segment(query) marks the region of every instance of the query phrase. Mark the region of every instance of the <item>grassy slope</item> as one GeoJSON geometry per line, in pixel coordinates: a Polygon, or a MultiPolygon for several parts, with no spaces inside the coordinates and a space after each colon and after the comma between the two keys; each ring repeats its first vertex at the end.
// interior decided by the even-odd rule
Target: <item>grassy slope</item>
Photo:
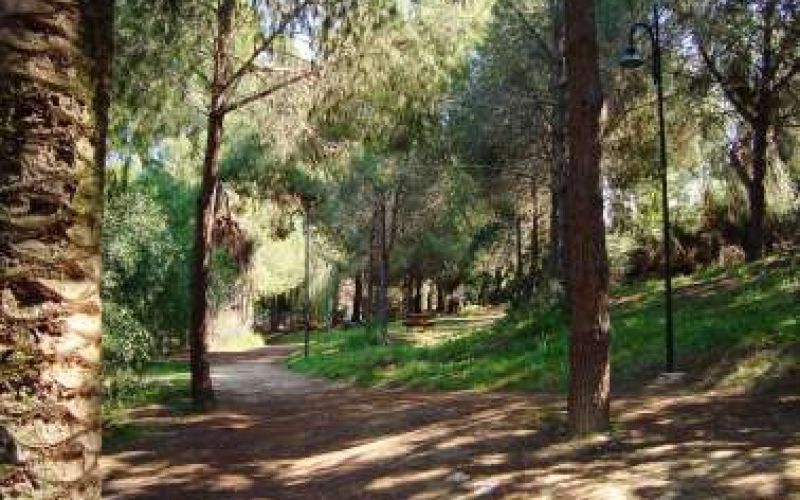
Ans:
{"type": "MultiPolygon", "coordinates": [[[[315,342],[310,358],[294,357],[288,362],[291,369],[311,374],[348,380],[360,385],[389,385],[437,389],[518,390],[564,390],[567,372],[567,346],[564,314],[556,310],[542,311],[515,311],[488,330],[477,331],[436,346],[420,347],[407,344],[376,346],[370,344],[364,332],[359,330],[338,333],[315,342]]],[[[679,365],[697,368],[725,358],[744,359],[755,352],[770,353],[743,375],[756,375],[773,368],[778,361],[786,365],[797,364],[797,348],[785,352],[784,347],[800,345],[800,261],[765,261],[731,270],[709,269],[694,276],[678,278],[675,303],[675,320],[679,365]]],[[[659,280],[618,287],[614,290],[612,364],[615,384],[631,382],[660,371],[663,363],[663,317],[661,285],[659,280]]]]}

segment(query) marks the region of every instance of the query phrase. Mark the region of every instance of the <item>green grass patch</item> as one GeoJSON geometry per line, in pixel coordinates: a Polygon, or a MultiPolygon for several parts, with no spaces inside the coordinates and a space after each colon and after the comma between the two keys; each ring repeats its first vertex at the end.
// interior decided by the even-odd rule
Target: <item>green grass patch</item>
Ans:
{"type": "MultiPolygon", "coordinates": [[[[566,388],[568,349],[565,313],[557,307],[544,309],[517,309],[486,329],[470,330],[468,321],[464,323],[465,332],[435,345],[420,345],[405,336],[389,345],[377,345],[364,329],[342,331],[313,339],[310,358],[295,356],[287,362],[292,370],[335,379],[342,379],[362,386],[400,386],[448,390],[466,389],[477,390],[561,391],[566,388]]],[[[727,269],[714,267],[696,275],[677,278],[674,311],[679,365],[692,366],[715,359],[800,343],[800,268],[797,261],[771,261],[727,269]]],[[[612,313],[612,367],[615,383],[643,380],[644,376],[657,373],[663,368],[664,348],[663,288],[659,280],[615,286],[612,313]]],[[[751,370],[754,376],[764,370],[751,370]]]]}
{"type": "Polygon", "coordinates": [[[132,409],[155,405],[168,406],[172,411],[183,413],[191,411],[189,366],[187,362],[165,360],[146,363],[141,369],[136,371],[127,369],[107,370],[104,378],[103,429],[104,447],[113,449],[133,440],[146,431],[145,427],[136,423],[129,415],[132,409]]]}

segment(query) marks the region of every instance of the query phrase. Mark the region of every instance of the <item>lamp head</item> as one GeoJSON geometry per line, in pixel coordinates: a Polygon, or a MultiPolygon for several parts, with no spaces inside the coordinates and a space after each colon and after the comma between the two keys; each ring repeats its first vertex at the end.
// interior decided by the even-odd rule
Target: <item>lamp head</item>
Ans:
{"type": "Polygon", "coordinates": [[[621,67],[628,69],[635,69],[639,68],[644,65],[644,60],[642,56],[639,52],[635,47],[631,45],[625,48],[621,53],[619,61],[621,67]]]}

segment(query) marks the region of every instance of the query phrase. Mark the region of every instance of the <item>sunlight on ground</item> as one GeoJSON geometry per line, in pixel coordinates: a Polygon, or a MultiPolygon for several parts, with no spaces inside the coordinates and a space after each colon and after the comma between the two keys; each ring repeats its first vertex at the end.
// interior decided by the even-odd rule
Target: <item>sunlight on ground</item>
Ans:
{"type": "Polygon", "coordinates": [[[434,319],[431,326],[423,328],[407,328],[396,323],[390,331],[390,337],[410,344],[417,347],[432,347],[448,341],[467,336],[479,330],[491,327],[495,322],[505,317],[505,312],[502,308],[496,307],[494,308],[485,308],[479,313],[474,313],[470,315],[455,315],[441,316],[434,319]]]}

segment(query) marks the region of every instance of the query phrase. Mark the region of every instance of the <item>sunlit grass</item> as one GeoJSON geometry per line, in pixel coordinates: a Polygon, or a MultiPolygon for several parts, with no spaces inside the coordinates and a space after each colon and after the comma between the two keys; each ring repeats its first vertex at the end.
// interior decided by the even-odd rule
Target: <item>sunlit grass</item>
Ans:
{"type": "MultiPolygon", "coordinates": [[[[387,346],[376,344],[365,330],[356,329],[314,339],[310,358],[293,357],[289,362],[291,369],[368,386],[385,385],[450,390],[462,389],[485,390],[563,391],[566,387],[568,350],[565,313],[556,307],[544,310],[516,310],[490,327],[471,331],[467,321],[462,334],[452,334],[438,343],[414,342],[413,336],[387,346]]],[[[752,352],[800,343],[800,271],[796,262],[784,261],[744,265],[731,269],[713,267],[696,275],[677,278],[674,311],[679,369],[706,363],[728,356],[743,357],[752,352]]],[[[635,381],[663,370],[664,337],[663,288],[659,279],[619,286],[614,289],[615,305],[612,309],[612,369],[615,382],[635,381]]],[[[761,363],[738,370],[754,377],[767,371],[761,363]]],[[[435,336],[435,332],[422,332],[418,336],[435,336]]],[[[446,321],[447,329],[457,322],[446,321]]]]}

